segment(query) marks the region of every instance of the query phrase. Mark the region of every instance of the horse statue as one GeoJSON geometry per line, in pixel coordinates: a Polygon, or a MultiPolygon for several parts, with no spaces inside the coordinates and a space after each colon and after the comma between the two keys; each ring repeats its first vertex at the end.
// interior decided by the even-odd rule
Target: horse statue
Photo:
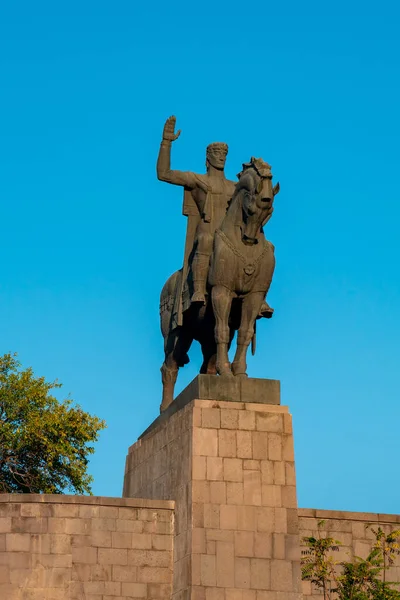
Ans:
{"type": "Polygon", "coordinates": [[[165,360],[161,368],[163,388],[161,412],[167,408],[173,400],[178,369],[189,362],[188,352],[194,339],[200,343],[203,357],[200,373],[215,374],[231,377],[247,377],[246,353],[255,333],[255,324],[270,286],[275,266],[274,247],[265,237],[263,227],[272,216],[274,196],[279,192],[279,183],[273,186],[271,168],[265,161],[251,157],[250,163],[244,164],[237,183],[228,209],[221,226],[216,230],[208,275],[208,293],[205,304],[193,303],[184,311],[182,325],[172,328],[172,314],[177,292],[181,294],[183,273],[182,269],[174,273],[166,282],[161,292],[160,303],[161,328],[164,339],[165,360]],[[238,331],[236,351],[232,365],[227,354],[235,332],[238,331]]]}

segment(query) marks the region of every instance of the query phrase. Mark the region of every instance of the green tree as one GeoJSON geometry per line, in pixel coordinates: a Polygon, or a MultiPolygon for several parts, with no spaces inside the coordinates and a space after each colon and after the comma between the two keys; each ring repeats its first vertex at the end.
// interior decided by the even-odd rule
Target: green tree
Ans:
{"type": "Polygon", "coordinates": [[[365,560],[357,556],[351,561],[338,563],[334,561],[331,552],[338,550],[339,542],[329,537],[321,537],[321,530],[325,521],[319,521],[318,526],[318,537],[304,537],[303,542],[307,549],[302,551],[302,578],[311,582],[318,588],[322,590],[325,600],[400,600],[400,592],[395,588],[400,584],[386,581],[387,570],[394,564],[396,556],[400,554],[400,545],[398,541],[400,534],[400,530],[394,530],[387,534],[379,527],[375,529],[369,526],[375,537],[369,554],[365,560]]]}
{"type": "Polygon", "coordinates": [[[23,370],[15,354],[6,354],[0,357],[0,493],[63,493],[67,491],[82,494],[91,492],[90,485],[93,479],[87,472],[88,456],[94,452],[93,446],[88,445],[98,439],[99,431],[106,427],[105,422],[85,412],[69,399],[60,402],[51,394],[52,390],[60,388],[61,384],[57,382],[47,382],[44,377],[35,377],[31,368],[23,370]]]}
{"type": "Polygon", "coordinates": [[[335,562],[331,553],[339,550],[340,542],[331,537],[321,537],[321,530],[325,521],[318,521],[317,537],[312,536],[301,538],[306,548],[302,553],[301,565],[302,571],[302,579],[309,581],[315,586],[323,592],[324,600],[331,600],[334,589],[332,585],[335,575],[335,562]]]}

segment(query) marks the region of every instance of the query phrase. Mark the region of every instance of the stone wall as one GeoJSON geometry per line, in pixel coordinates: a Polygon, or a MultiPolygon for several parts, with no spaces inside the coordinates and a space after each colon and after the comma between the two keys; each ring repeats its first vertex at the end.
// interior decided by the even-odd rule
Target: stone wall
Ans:
{"type": "Polygon", "coordinates": [[[172,591],[172,555],[173,549],[174,503],[166,501],[74,496],[0,494],[0,599],[5,600],[126,600],[133,598],[169,599],[172,591]]]}
{"type": "MultiPolygon", "coordinates": [[[[370,551],[374,537],[372,533],[365,525],[371,524],[375,529],[379,526],[387,533],[396,529],[400,529],[400,516],[370,513],[364,513],[310,509],[299,509],[299,520],[300,536],[318,536],[318,521],[324,521],[322,532],[336,539],[342,544],[339,551],[334,553],[334,559],[338,561],[349,561],[355,556],[366,557],[370,551]]],[[[304,598],[322,598],[318,590],[312,589],[311,583],[302,581],[304,598]]],[[[400,558],[396,560],[396,565],[389,570],[388,580],[400,582],[400,558]]]]}

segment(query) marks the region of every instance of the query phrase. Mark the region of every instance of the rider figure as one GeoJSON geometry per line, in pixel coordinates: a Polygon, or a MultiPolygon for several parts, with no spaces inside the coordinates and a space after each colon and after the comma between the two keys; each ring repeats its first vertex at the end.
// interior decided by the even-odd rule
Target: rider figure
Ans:
{"type": "Polygon", "coordinates": [[[175,117],[170,117],[165,124],[157,165],[157,175],[159,180],[182,186],[190,191],[195,202],[200,215],[200,220],[196,230],[194,244],[194,252],[191,267],[193,286],[193,294],[190,301],[205,304],[206,287],[209,265],[213,247],[214,231],[219,228],[225,215],[236,184],[225,178],[224,169],[228,147],[226,143],[215,143],[208,145],[206,153],[206,174],[199,174],[174,170],[170,170],[171,143],[179,137],[180,131],[175,134],[175,117]]]}

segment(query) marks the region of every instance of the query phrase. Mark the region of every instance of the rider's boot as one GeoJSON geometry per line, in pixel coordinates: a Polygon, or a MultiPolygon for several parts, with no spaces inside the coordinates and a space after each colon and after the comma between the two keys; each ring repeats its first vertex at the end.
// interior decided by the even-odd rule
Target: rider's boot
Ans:
{"type": "Polygon", "coordinates": [[[270,307],[268,303],[264,300],[261,306],[258,317],[271,318],[273,314],[274,310],[274,309],[270,307]]]}
{"type": "Polygon", "coordinates": [[[192,263],[192,267],[193,287],[194,292],[191,298],[192,303],[196,302],[197,303],[205,304],[206,286],[210,258],[208,254],[196,252],[193,259],[192,263]]]}

